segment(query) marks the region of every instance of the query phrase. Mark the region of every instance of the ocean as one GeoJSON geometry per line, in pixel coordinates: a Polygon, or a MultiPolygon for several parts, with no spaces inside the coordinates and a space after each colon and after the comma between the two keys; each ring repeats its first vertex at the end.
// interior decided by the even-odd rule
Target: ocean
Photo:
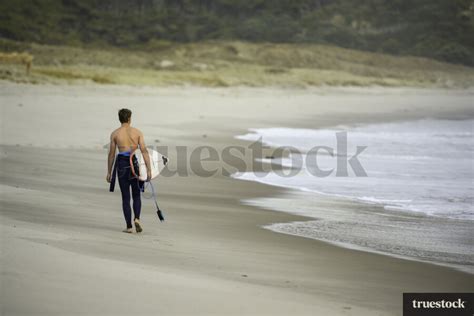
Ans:
{"type": "Polygon", "coordinates": [[[426,119],[413,121],[382,123],[353,126],[338,126],[328,129],[256,128],[236,138],[252,141],[258,141],[275,148],[291,148],[292,154],[285,158],[262,159],[267,163],[284,167],[284,171],[264,173],[249,172],[234,174],[235,178],[294,189],[284,196],[247,200],[242,202],[264,208],[307,216],[315,220],[289,223],[275,223],[265,227],[274,231],[331,242],[345,247],[450,266],[474,273],[474,140],[473,136],[474,120],[445,120],[426,119]]]}

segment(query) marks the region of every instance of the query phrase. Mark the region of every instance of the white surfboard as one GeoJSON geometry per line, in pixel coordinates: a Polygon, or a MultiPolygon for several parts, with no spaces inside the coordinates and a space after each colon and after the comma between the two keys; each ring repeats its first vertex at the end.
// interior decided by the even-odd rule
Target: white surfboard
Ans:
{"type": "MultiPolygon", "coordinates": [[[[150,159],[151,169],[151,179],[156,178],[160,173],[166,166],[168,161],[167,157],[152,149],[148,149],[150,159]]],[[[130,164],[132,168],[132,172],[136,177],[136,173],[133,166],[132,160],[134,155],[137,158],[139,167],[139,180],[143,181],[147,181],[147,169],[143,155],[140,150],[136,150],[130,157],[130,164]]]]}

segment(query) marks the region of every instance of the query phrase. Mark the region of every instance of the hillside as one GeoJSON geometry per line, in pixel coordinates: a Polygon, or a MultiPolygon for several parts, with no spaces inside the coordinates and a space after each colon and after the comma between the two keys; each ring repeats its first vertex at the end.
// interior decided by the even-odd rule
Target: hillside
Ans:
{"type": "Polygon", "coordinates": [[[137,0],[133,1],[119,0],[46,0],[40,1],[18,0],[1,0],[0,5],[0,38],[44,44],[75,46],[91,45],[101,47],[110,45],[118,47],[147,49],[159,47],[169,42],[188,43],[212,40],[310,44],[329,44],[347,48],[400,55],[423,56],[449,62],[474,66],[474,42],[471,37],[474,32],[474,6],[472,0],[357,0],[258,0],[137,0]]]}
{"type": "Polygon", "coordinates": [[[314,44],[282,44],[268,43],[264,44],[233,41],[212,41],[193,43],[168,43],[147,51],[112,47],[106,49],[36,44],[6,40],[0,40],[0,51],[28,51],[34,58],[30,74],[26,75],[24,65],[0,63],[0,79],[18,82],[41,83],[82,83],[93,82],[101,84],[117,84],[163,86],[169,85],[232,86],[265,86],[302,87],[328,85],[335,86],[371,86],[454,87],[460,88],[474,86],[474,68],[439,62],[430,59],[415,57],[399,57],[382,54],[357,51],[333,46],[314,44]]]}

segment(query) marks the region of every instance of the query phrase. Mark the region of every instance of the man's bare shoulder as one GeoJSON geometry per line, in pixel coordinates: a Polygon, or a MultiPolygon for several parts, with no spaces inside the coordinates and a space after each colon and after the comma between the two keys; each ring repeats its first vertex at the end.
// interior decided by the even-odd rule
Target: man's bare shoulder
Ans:
{"type": "Polygon", "coordinates": [[[113,138],[117,135],[119,130],[121,129],[119,128],[115,129],[111,134],[111,138],[113,138]]]}
{"type": "Polygon", "coordinates": [[[139,128],[131,127],[131,129],[133,133],[138,135],[142,135],[142,134],[141,130],[137,129],[139,128]]]}

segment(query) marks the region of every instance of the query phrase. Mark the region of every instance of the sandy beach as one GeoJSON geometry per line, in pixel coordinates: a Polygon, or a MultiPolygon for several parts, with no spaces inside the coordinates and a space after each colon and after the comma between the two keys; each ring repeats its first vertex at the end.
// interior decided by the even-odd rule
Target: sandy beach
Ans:
{"type": "MultiPolygon", "coordinates": [[[[309,89],[172,87],[160,88],[86,85],[82,86],[28,85],[0,82],[0,184],[1,284],[0,307],[2,315],[366,315],[402,315],[402,293],[407,292],[473,292],[474,275],[447,267],[344,248],[316,240],[276,233],[260,227],[267,224],[306,220],[304,217],[244,205],[241,200],[282,195],[285,189],[234,179],[220,172],[211,177],[203,177],[194,167],[198,162],[189,155],[198,146],[211,146],[219,152],[230,145],[249,146],[248,142],[234,138],[252,128],[285,126],[317,129],[330,126],[418,119],[424,117],[458,119],[474,117],[473,90],[421,90],[405,88],[313,88],[309,89]],[[154,181],[158,189],[159,204],[165,212],[166,222],[159,223],[151,200],[144,200],[142,212],[143,233],[128,235],[121,232],[124,226],[119,190],[109,194],[106,180],[106,147],[111,131],[118,126],[117,110],[126,106],[133,111],[132,124],[144,132],[147,144],[172,148],[169,153],[171,170],[179,167],[175,146],[187,146],[186,176],[161,177],[154,181]]],[[[227,166],[220,160],[204,163],[207,169],[227,167],[230,172],[243,171],[227,166]]],[[[330,208],[331,200],[320,201],[330,208]]]]}

